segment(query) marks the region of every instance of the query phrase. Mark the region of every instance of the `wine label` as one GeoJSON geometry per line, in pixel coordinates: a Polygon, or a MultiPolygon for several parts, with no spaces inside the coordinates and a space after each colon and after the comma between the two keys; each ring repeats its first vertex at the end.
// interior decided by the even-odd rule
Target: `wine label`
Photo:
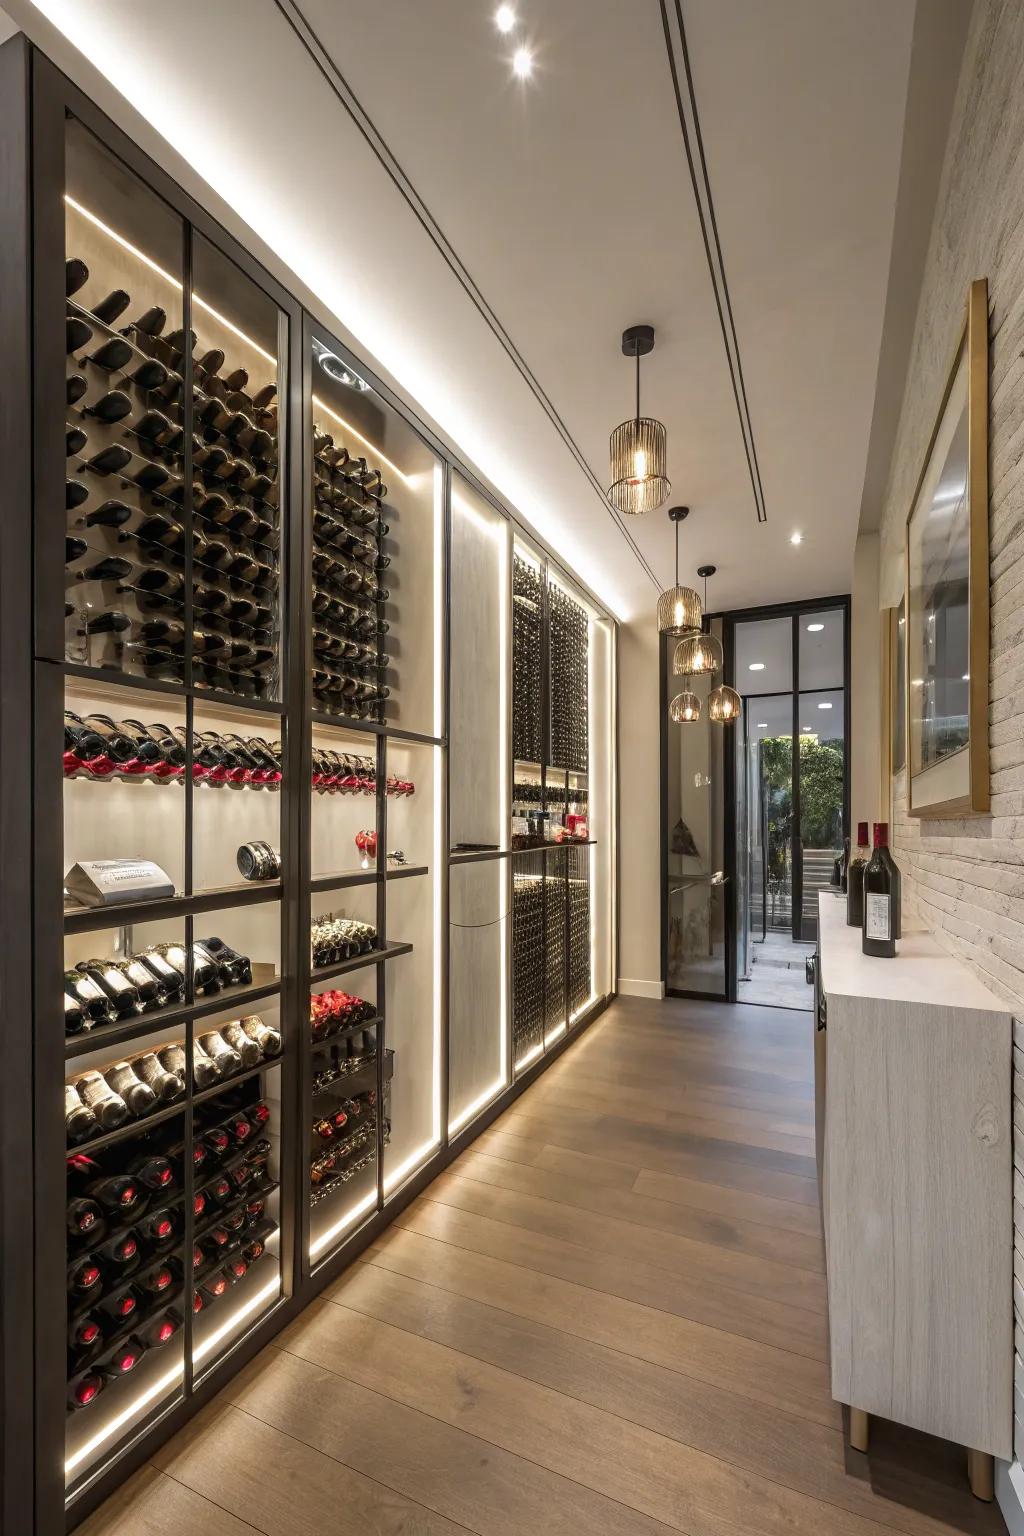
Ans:
{"type": "Polygon", "coordinates": [[[891,899],[888,895],[872,894],[865,894],[864,928],[865,936],[870,939],[888,941],[891,937],[891,899]]]}
{"type": "Polygon", "coordinates": [[[66,875],[64,883],[67,893],[82,906],[99,907],[133,901],[166,898],[174,895],[174,886],[168,875],[151,860],[112,859],[78,862],[66,875]]]}

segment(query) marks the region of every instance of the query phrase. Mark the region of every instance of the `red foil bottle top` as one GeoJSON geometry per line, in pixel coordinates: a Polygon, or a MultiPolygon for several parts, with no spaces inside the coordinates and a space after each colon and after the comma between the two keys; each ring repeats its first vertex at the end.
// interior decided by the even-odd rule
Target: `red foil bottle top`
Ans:
{"type": "Polygon", "coordinates": [[[873,824],[873,846],[876,848],[888,846],[888,824],[883,822],[873,824]]]}
{"type": "Polygon", "coordinates": [[[858,833],[857,838],[858,846],[866,847],[868,844],[868,821],[862,821],[858,823],[858,833]]]}

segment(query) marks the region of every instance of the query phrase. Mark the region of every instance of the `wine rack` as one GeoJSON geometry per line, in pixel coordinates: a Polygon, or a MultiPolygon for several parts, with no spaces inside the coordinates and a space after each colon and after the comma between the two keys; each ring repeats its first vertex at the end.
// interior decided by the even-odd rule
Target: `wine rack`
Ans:
{"type": "Polygon", "coordinates": [[[612,990],[593,983],[594,930],[610,936],[611,900],[595,901],[587,814],[609,800],[590,720],[595,690],[611,700],[614,622],[579,606],[452,453],[284,287],[19,36],[0,46],[0,109],[6,140],[21,145],[0,250],[12,298],[0,318],[13,409],[0,419],[10,505],[0,528],[5,587],[0,718],[7,754],[1,855],[10,1017],[0,1091],[11,1142],[32,1152],[0,1177],[4,1245],[20,1256],[6,1288],[0,1506],[20,1530],[74,1527],[337,1275],[441,1165],[454,1139],[471,1135],[513,1097],[516,1076],[612,990]],[[598,623],[606,640],[604,671],[595,672],[585,642],[598,623]],[[463,702],[464,751],[452,729],[453,695],[463,702]]]}
{"type": "Polygon", "coordinates": [[[588,659],[589,623],[587,612],[559,585],[552,583],[550,589],[551,752],[550,761],[553,766],[586,774],[588,766],[589,665],[588,659]]]}

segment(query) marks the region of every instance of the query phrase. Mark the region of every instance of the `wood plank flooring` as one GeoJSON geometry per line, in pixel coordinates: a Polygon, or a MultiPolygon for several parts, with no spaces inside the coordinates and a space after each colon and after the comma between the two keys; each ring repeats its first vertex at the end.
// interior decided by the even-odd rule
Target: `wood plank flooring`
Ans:
{"type": "Polygon", "coordinates": [[[971,1498],[959,1449],[891,1426],[875,1425],[868,1458],[848,1450],[828,1380],[824,1274],[815,1180],[810,1015],[713,1003],[618,1003],[399,1217],[375,1245],[82,1528],[85,1536],[400,1536],[875,1536],[1005,1532],[998,1510],[971,1498]]]}

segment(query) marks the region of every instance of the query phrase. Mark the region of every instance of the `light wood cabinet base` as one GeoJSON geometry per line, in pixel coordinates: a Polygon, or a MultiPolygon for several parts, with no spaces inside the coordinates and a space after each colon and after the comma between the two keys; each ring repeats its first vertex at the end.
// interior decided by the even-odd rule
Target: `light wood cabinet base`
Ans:
{"type": "Polygon", "coordinates": [[[849,1409],[849,1442],[852,1449],[863,1453],[867,1452],[869,1447],[870,1417],[866,1411],[851,1407],[849,1409]]]}
{"type": "Polygon", "coordinates": [[[994,1456],[968,1448],[967,1454],[969,1483],[973,1495],[980,1500],[990,1502],[994,1500],[994,1456]]]}

